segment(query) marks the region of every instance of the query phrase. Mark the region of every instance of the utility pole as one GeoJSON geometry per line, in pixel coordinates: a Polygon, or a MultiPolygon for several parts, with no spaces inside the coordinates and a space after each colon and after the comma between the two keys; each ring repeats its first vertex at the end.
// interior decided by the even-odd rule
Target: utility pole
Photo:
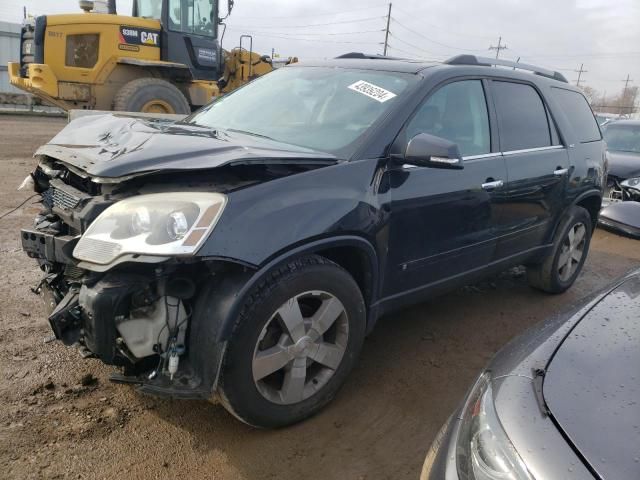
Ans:
{"type": "Polygon", "coordinates": [[[620,112],[620,116],[625,108],[629,108],[630,111],[633,110],[633,104],[628,107],[626,106],[627,100],[627,91],[629,83],[634,81],[630,79],[630,75],[628,74],[625,80],[621,80],[625,83],[621,100],[620,112]]]}
{"type": "Polygon", "coordinates": [[[497,46],[492,46],[492,44],[489,48],[489,50],[496,50],[496,57],[494,58],[498,59],[501,50],[505,50],[508,48],[507,45],[502,45],[501,42],[502,37],[500,35],[499,39],[498,44],[497,46]]]}
{"type": "Polygon", "coordinates": [[[389,32],[391,15],[392,3],[389,3],[387,19],[385,34],[384,49],[383,55],[387,55],[388,44],[389,32]]]}
{"type": "Polygon", "coordinates": [[[589,72],[583,69],[584,64],[581,64],[579,70],[575,70],[573,71],[578,73],[578,77],[576,82],[576,86],[580,87],[580,84],[582,73],[586,73],[589,72]]]}

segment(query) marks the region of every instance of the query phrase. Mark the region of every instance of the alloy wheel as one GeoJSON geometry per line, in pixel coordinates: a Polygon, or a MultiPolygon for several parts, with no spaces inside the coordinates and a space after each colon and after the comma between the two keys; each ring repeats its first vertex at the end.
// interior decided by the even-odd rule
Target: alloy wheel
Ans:
{"type": "Polygon", "coordinates": [[[577,223],[572,226],[564,240],[561,249],[558,262],[558,271],[560,279],[566,282],[574,275],[585,253],[586,235],[586,226],[582,223],[577,223]]]}
{"type": "Polygon", "coordinates": [[[332,378],[342,361],[347,345],[349,333],[349,325],[346,311],[342,302],[333,295],[323,291],[308,291],[290,298],[275,311],[262,330],[254,350],[252,365],[252,371],[255,384],[262,396],[273,403],[285,405],[297,403],[307,399],[317,392],[332,378]]]}

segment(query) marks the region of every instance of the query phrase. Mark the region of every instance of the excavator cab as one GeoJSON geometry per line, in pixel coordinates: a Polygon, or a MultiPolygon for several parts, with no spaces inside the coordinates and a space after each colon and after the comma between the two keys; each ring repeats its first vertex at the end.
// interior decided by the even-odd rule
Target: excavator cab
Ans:
{"type": "MultiPolygon", "coordinates": [[[[223,61],[218,40],[219,14],[217,0],[134,0],[132,16],[134,17],[159,20],[161,27],[160,39],[161,59],[167,62],[172,62],[189,66],[194,79],[199,80],[216,80],[221,76],[223,68],[223,61]]],[[[230,0],[228,6],[229,13],[233,6],[234,1],[230,0]]]]}

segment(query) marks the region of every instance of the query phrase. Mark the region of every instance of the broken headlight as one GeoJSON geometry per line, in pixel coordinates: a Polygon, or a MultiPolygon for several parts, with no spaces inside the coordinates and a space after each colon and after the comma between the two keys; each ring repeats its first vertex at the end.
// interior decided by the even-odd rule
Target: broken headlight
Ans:
{"type": "Polygon", "coordinates": [[[640,191],[640,177],[636,177],[634,178],[630,178],[625,180],[620,183],[621,186],[625,188],[632,189],[640,191]]]}
{"type": "Polygon", "coordinates": [[[490,374],[486,371],[478,380],[469,395],[463,411],[463,416],[457,444],[457,471],[460,478],[466,480],[533,480],[527,468],[504,431],[495,410],[492,392],[490,374]]]}
{"type": "Polygon", "coordinates": [[[107,264],[124,254],[166,256],[191,255],[195,253],[217,222],[226,204],[226,196],[218,193],[188,192],[167,193],[142,195],[122,200],[108,208],[96,218],[81,238],[75,248],[73,254],[76,259],[98,264],[107,264]]]}

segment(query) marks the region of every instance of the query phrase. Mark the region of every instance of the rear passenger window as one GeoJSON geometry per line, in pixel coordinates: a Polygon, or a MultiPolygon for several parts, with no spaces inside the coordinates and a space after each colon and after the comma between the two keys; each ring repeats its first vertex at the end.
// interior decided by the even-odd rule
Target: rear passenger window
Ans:
{"type": "Polygon", "coordinates": [[[407,137],[411,138],[420,133],[426,133],[444,138],[457,144],[463,157],[490,153],[490,138],[488,113],[484,91],[481,80],[466,80],[448,84],[438,90],[432,95],[420,106],[407,126],[407,137]]]}
{"type": "Polygon", "coordinates": [[[500,128],[500,136],[501,148],[502,152],[551,146],[551,135],[546,110],[541,98],[537,91],[529,85],[499,81],[492,82],[500,128]]]}
{"type": "Polygon", "coordinates": [[[560,106],[573,128],[580,142],[582,143],[601,140],[601,136],[599,127],[592,111],[587,101],[583,95],[578,92],[552,87],[553,96],[560,106]]]}

